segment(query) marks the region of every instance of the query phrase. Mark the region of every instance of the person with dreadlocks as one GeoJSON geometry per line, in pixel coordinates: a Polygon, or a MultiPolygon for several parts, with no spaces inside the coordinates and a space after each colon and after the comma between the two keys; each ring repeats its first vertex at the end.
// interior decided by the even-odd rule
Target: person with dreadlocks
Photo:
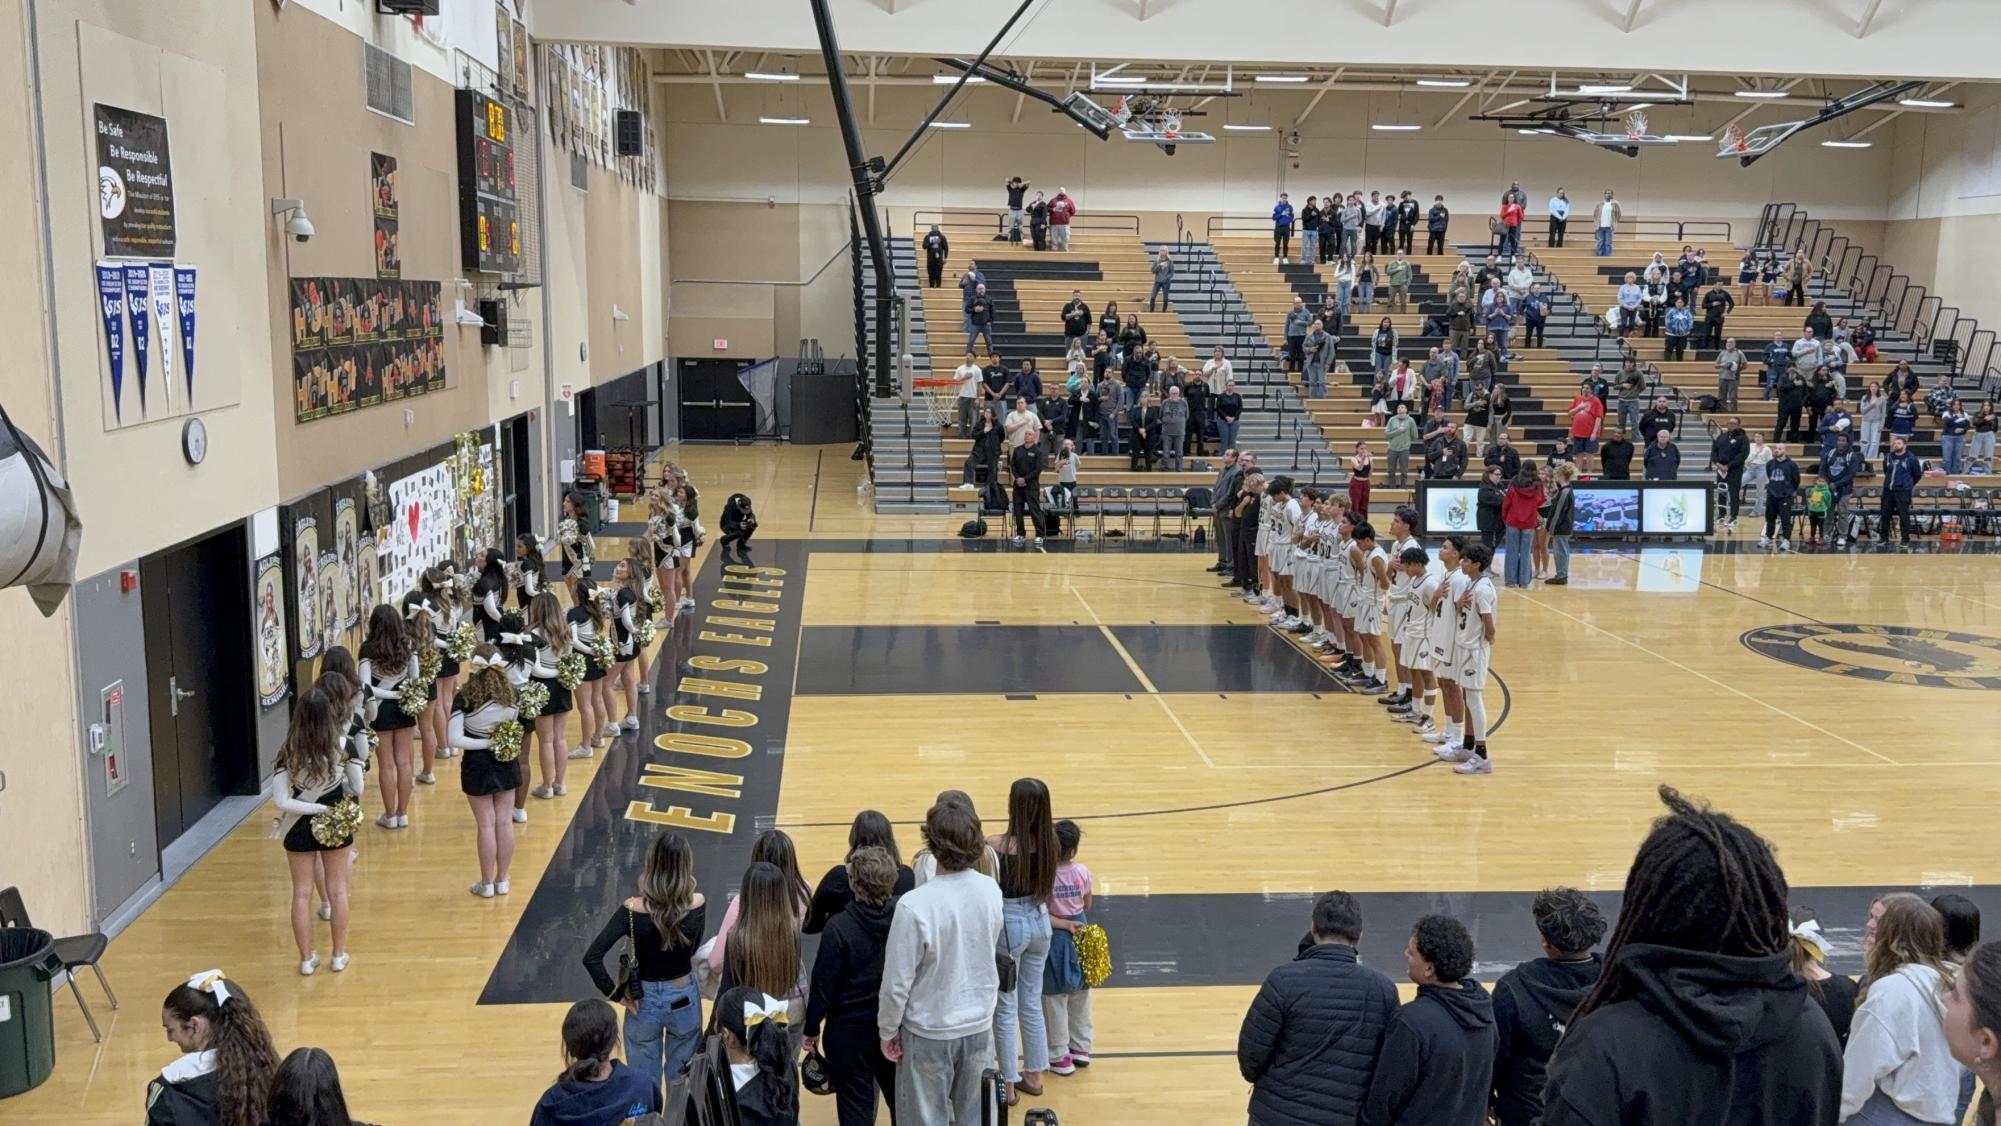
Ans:
{"type": "Polygon", "coordinates": [[[1686,1126],[1832,1125],[1841,1102],[1842,1057],[1833,1029],[1793,967],[1786,881],[1769,844],[1747,827],[1662,785],[1659,795],[1669,812],[1656,821],[1629,871],[1617,926],[1607,950],[1605,973],[1579,1006],[1550,1063],[1542,1126],[1686,1126]]]}

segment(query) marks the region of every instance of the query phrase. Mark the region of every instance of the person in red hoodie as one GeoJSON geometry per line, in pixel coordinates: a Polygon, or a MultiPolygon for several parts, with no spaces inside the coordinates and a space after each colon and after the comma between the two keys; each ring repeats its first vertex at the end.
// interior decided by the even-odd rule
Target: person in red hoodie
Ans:
{"type": "Polygon", "coordinates": [[[1525,208],[1514,193],[1510,193],[1500,207],[1499,217],[1503,226],[1501,256],[1511,257],[1521,254],[1521,228],[1525,213],[1525,208]]]}
{"type": "Polygon", "coordinates": [[[1525,464],[1507,490],[1503,503],[1505,570],[1505,586],[1529,588],[1533,578],[1532,542],[1544,496],[1537,471],[1525,464]]]}
{"type": "Polygon", "coordinates": [[[1077,206],[1072,198],[1067,195],[1067,189],[1060,187],[1048,204],[1048,214],[1052,238],[1052,250],[1067,251],[1070,247],[1070,230],[1071,220],[1077,212],[1077,206]]]}

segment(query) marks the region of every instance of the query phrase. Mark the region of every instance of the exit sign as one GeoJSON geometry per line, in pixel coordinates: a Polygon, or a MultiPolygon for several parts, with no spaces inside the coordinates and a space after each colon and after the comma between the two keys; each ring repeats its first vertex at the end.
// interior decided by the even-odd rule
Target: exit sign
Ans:
{"type": "Polygon", "coordinates": [[[715,338],[712,342],[715,350],[720,351],[726,350],[730,347],[728,340],[724,338],[715,338]]]}

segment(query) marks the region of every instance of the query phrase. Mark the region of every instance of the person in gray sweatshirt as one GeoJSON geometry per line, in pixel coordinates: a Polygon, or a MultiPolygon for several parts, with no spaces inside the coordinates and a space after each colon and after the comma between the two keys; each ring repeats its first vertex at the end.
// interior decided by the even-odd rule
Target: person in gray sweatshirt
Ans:
{"type": "Polygon", "coordinates": [[[1003,927],[1002,895],[996,881],[976,870],[987,850],[977,816],[966,803],[947,798],[929,809],[922,834],[937,865],[937,874],[897,901],[885,952],[876,1024],[884,1056],[898,1065],[895,1115],[901,1123],[927,1126],[979,1123],[981,1072],[995,1061],[993,1029],[999,984],[996,957],[1003,927]]]}
{"type": "Polygon", "coordinates": [[[1300,370],[1303,363],[1304,341],[1314,320],[1313,315],[1305,306],[1302,298],[1295,296],[1291,307],[1286,316],[1283,329],[1286,346],[1286,359],[1291,370],[1300,370]]]}
{"type": "Polygon", "coordinates": [[[1147,300],[1146,310],[1150,312],[1156,311],[1154,299],[1159,298],[1163,306],[1168,305],[1170,288],[1175,269],[1175,265],[1167,249],[1162,247],[1152,267],[1153,284],[1147,300]]]}
{"type": "Polygon", "coordinates": [[[1182,388],[1178,385],[1168,386],[1167,395],[1161,406],[1161,428],[1163,447],[1163,460],[1170,471],[1180,471],[1183,467],[1183,453],[1189,416],[1189,404],[1182,396],[1182,388]]]}
{"type": "Polygon", "coordinates": [[[1119,421],[1119,416],[1124,394],[1124,383],[1108,373],[1095,387],[1095,399],[1099,428],[1095,446],[1087,443],[1087,452],[1098,454],[1119,454],[1122,445],[1119,421]]]}

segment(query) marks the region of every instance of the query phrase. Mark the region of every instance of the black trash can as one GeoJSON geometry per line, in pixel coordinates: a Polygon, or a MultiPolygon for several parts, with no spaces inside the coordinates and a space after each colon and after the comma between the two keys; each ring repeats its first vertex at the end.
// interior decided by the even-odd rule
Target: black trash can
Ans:
{"type": "Polygon", "coordinates": [[[20,1094],[40,1085],[52,1074],[55,1053],[51,1004],[52,995],[49,983],[63,970],[54,950],[54,937],[48,932],[31,928],[0,928],[0,1099],[20,1094]]]}

